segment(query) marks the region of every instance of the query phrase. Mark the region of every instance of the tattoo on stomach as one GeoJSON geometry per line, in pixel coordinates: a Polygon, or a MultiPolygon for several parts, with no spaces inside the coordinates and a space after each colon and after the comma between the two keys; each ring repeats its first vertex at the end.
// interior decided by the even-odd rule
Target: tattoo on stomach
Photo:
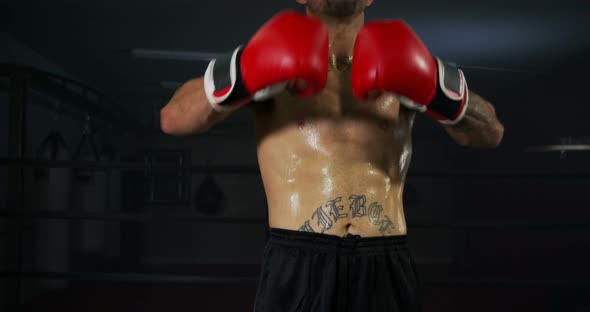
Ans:
{"type": "Polygon", "coordinates": [[[310,220],[306,220],[303,225],[299,228],[299,231],[309,232],[316,233],[314,232],[324,233],[329,230],[341,219],[358,218],[367,218],[368,222],[378,227],[379,232],[383,235],[391,234],[395,228],[395,226],[390,217],[383,213],[383,207],[377,202],[373,202],[367,206],[367,199],[365,195],[349,195],[347,209],[342,202],[342,197],[338,197],[325,203],[313,212],[310,220]]]}

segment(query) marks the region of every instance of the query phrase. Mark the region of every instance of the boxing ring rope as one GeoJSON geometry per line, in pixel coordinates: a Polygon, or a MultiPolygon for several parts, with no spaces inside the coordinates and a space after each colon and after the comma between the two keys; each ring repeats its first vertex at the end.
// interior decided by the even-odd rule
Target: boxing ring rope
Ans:
{"type": "MultiPolygon", "coordinates": [[[[150,164],[135,162],[118,162],[112,163],[104,162],[82,161],[54,160],[30,159],[23,159],[0,157],[0,166],[12,166],[38,168],[60,168],[83,169],[86,171],[109,171],[113,170],[132,171],[143,171],[147,173],[176,172],[181,171],[195,173],[202,173],[256,175],[261,175],[258,166],[230,165],[186,165],[150,164]]],[[[408,178],[447,178],[451,177],[455,178],[476,179],[499,178],[522,179],[585,179],[590,178],[590,172],[570,172],[552,173],[548,172],[544,173],[524,172],[521,173],[509,172],[423,172],[410,170],[408,174],[408,178]]]]}
{"type": "MultiPolygon", "coordinates": [[[[266,226],[267,218],[247,218],[225,217],[205,217],[197,214],[175,213],[87,213],[65,212],[27,212],[23,213],[15,211],[0,211],[0,218],[7,218],[22,217],[33,220],[82,220],[134,222],[142,223],[155,222],[217,223],[230,224],[245,224],[266,226]]],[[[590,224],[583,223],[575,224],[570,223],[565,224],[475,224],[423,223],[417,223],[409,222],[408,227],[420,229],[458,230],[473,231],[479,230],[483,231],[488,230],[556,230],[576,229],[590,230],[590,224]]]]}
{"type": "MultiPolygon", "coordinates": [[[[0,271],[0,277],[5,278],[17,278],[40,279],[62,279],[82,281],[116,281],[146,283],[163,283],[186,284],[194,285],[197,284],[205,284],[209,285],[216,284],[243,283],[254,284],[259,280],[259,276],[232,277],[220,276],[205,276],[191,275],[169,274],[141,274],[119,273],[85,272],[69,272],[65,273],[45,272],[21,272],[23,273],[4,271],[0,271]]],[[[429,285],[442,286],[471,286],[475,285],[498,286],[545,286],[558,287],[567,286],[586,287],[590,286],[590,281],[576,280],[565,280],[561,279],[551,280],[537,280],[525,279],[521,280],[505,279],[500,278],[496,279],[458,279],[430,280],[424,283],[429,285]]]]}

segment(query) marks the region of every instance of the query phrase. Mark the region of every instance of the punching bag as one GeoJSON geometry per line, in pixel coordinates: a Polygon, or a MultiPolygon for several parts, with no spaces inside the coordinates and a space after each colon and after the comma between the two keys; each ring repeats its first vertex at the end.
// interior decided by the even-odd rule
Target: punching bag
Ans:
{"type": "MultiPolygon", "coordinates": [[[[105,188],[106,184],[106,174],[104,171],[87,168],[77,168],[74,173],[71,197],[73,210],[80,213],[89,215],[99,217],[105,212],[106,201],[105,200],[106,192],[105,188]]],[[[103,262],[103,254],[105,239],[105,221],[91,218],[79,221],[74,227],[75,235],[74,243],[75,245],[75,254],[76,262],[79,267],[77,270],[88,271],[92,271],[101,269],[103,262]]],[[[84,133],[79,143],[73,156],[74,161],[94,163],[100,162],[100,156],[96,148],[92,133],[87,128],[84,133]]]]}
{"type": "MultiPolygon", "coordinates": [[[[121,169],[111,169],[106,172],[106,178],[105,211],[110,214],[117,214],[121,212],[121,169]]],[[[106,225],[104,258],[107,263],[114,263],[118,261],[121,255],[121,221],[109,222],[106,225]]],[[[112,144],[105,144],[101,152],[101,160],[108,164],[119,163],[119,157],[112,144]]]]}
{"type": "Polygon", "coordinates": [[[227,202],[223,189],[220,187],[211,174],[206,174],[203,180],[194,193],[193,203],[195,211],[208,215],[218,215],[222,213],[226,206],[227,202]]]}
{"type": "MultiPolygon", "coordinates": [[[[69,224],[68,220],[52,219],[40,219],[36,228],[36,245],[35,270],[40,272],[63,273],[69,271],[69,224]]],[[[66,213],[69,209],[70,200],[69,196],[71,185],[71,168],[46,168],[35,168],[33,176],[38,197],[37,208],[39,212],[58,213],[66,213]]],[[[40,160],[49,160],[53,161],[62,160],[70,160],[71,156],[64,139],[58,132],[53,131],[45,138],[36,153],[36,158],[40,160]]],[[[39,286],[46,289],[67,288],[67,280],[39,280],[39,286]]]]}

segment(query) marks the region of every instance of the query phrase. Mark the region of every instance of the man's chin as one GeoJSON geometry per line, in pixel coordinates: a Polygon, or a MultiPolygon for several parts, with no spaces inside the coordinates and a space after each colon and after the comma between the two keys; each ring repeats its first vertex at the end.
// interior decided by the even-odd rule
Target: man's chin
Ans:
{"type": "Polygon", "coordinates": [[[325,0],[324,5],[322,9],[322,14],[328,16],[336,18],[346,18],[354,16],[359,14],[364,11],[364,0],[325,0]]]}
{"type": "Polygon", "coordinates": [[[331,15],[337,17],[348,17],[359,14],[364,9],[362,6],[362,0],[327,0],[327,10],[330,10],[331,15]]]}

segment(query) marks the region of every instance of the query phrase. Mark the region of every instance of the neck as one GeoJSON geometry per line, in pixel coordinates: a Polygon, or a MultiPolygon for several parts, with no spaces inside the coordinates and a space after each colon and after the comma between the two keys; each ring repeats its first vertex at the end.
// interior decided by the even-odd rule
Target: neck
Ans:
{"type": "Polygon", "coordinates": [[[330,46],[329,47],[330,61],[333,67],[338,68],[342,66],[349,66],[352,58],[355,39],[358,33],[364,24],[364,12],[350,17],[340,18],[318,14],[311,12],[308,7],[307,12],[307,16],[313,16],[322,20],[328,29],[330,46]]]}

